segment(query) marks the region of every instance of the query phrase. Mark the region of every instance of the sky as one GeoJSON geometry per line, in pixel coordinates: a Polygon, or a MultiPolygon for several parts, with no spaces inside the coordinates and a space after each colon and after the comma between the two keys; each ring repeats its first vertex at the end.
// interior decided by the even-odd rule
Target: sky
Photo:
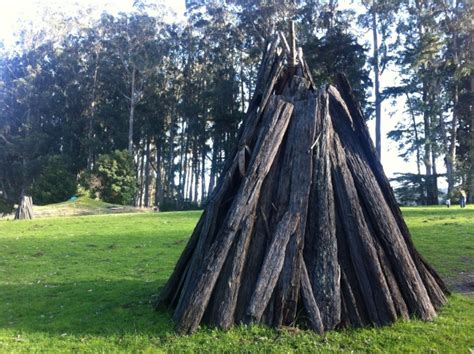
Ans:
{"type": "MultiPolygon", "coordinates": [[[[74,1],[66,0],[0,0],[0,39],[7,47],[15,43],[15,34],[21,27],[21,23],[27,21],[37,21],[38,10],[44,13],[45,9],[55,9],[62,8],[68,12],[73,12],[81,8],[94,8],[99,13],[105,10],[109,12],[116,13],[123,11],[128,11],[132,9],[133,0],[78,0],[74,1]]],[[[393,129],[402,118],[405,113],[403,98],[392,104],[389,100],[382,103],[382,162],[386,175],[391,177],[397,172],[408,173],[406,172],[416,173],[416,165],[413,157],[408,162],[399,157],[397,143],[386,138],[386,134],[393,129]]],[[[386,70],[381,78],[381,91],[385,87],[396,85],[398,76],[394,70],[386,70]]],[[[185,8],[184,0],[161,0],[164,4],[174,10],[178,18],[183,15],[185,8]]],[[[340,0],[339,5],[344,8],[355,8],[351,0],[340,0]]],[[[370,43],[370,33],[358,33],[361,41],[370,43]]],[[[373,119],[367,123],[373,139],[375,132],[375,123],[373,119]]],[[[444,164],[439,160],[439,173],[445,173],[444,164]]],[[[445,187],[445,181],[440,178],[440,187],[445,187]]]]}

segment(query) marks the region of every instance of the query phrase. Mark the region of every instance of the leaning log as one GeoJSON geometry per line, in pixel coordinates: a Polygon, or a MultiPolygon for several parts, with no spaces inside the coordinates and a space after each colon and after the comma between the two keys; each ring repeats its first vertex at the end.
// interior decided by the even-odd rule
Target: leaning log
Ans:
{"type": "Polygon", "coordinates": [[[201,324],[227,329],[238,323],[256,323],[274,327],[300,325],[320,333],[344,327],[381,326],[412,317],[430,320],[436,316],[436,312],[447,300],[447,290],[439,276],[421,257],[414,247],[409,232],[370,139],[361,110],[346,79],[342,76],[337,78],[336,85],[316,89],[301,49],[297,54],[294,41],[288,42],[280,32],[278,38],[268,44],[258,75],[256,89],[239,133],[238,144],[225,165],[224,170],[190,239],[156,305],[172,309],[177,332],[192,333],[201,324]]]}

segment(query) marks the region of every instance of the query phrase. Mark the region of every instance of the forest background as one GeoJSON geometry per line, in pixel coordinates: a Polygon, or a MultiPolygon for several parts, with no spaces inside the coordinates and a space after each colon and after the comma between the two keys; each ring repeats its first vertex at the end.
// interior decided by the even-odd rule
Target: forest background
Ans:
{"type": "Polygon", "coordinates": [[[199,208],[213,189],[227,156],[231,154],[254,87],[260,61],[268,42],[278,31],[287,32],[290,19],[296,21],[298,40],[318,85],[330,83],[339,71],[346,74],[366,115],[379,154],[387,174],[391,177],[400,203],[432,205],[448,197],[455,202],[464,191],[472,202],[474,197],[473,58],[473,6],[466,0],[409,0],[365,1],[308,0],[288,1],[240,0],[216,1],[200,0],[176,2],[132,1],[61,3],[51,0],[39,2],[18,1],[4,8],[0,36],[0,212],[8,212],[26,196],[33,196],[34,203],[43,204],[63,201],[78,193],[86,193],[109,202],[147,207],[155,206],[161,210],[199,208]]]}

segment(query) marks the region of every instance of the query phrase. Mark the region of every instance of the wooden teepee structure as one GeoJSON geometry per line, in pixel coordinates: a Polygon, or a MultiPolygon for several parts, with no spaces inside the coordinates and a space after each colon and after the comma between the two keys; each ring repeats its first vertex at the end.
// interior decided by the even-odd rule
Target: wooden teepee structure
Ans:
{"type": "Polygon", "coordinates": [[[336,84],[318,90],[314,84],[301,50],[295,51],[293,34],[291,47],[281,35],[268,46],[260,68],[255,92],[242,127],[235,153],[228,161],[206,208],[159,299],[156,306],[165,305],[173,309],[177,332],[191,333],[202,323],[226,329],[237,323],[260,323],[275,327],[299,323],[320,333],[347,326],[386,325],[400,318],[415,316],[427,320],[434,318],[439,307],[445,303],[447,291],[441,279],[416,251],[388,181],[373,148],[361,111],[345,78],[340,75],[336,84]]]}

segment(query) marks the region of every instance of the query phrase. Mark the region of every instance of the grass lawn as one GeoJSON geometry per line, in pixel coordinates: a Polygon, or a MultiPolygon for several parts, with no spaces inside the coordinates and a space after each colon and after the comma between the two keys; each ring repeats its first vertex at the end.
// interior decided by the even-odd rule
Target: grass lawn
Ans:
{"type": "MultiPolygon", "coordinates": [[[[416,320],[397,323],[391,327],[350,330],[329,333],[323,338],[311,332],[292,329],[277,331],[260,327],[238,328],[225,332],[209,329],[202,329],[192,336],[175,336],[169,313],[152,311],[149,301],[169,276],[201,212],[147,213],[36,219],[32,221],[0,221],[0,352],[69,351],[105,352],[127,351],[164,352],[217,351],[274,351],[283,352],[302,351],[313,352],[317,351],[426,352],[430,351],[468,353],[474,346],[474,298],[455,293],[434,322],[427,323],[416,320]]],[[[474,273],[474,208],[470,206],[462,211],[459,207],[405,208],[404,212],[417,247],[429,262],[454,286],[474,273]]]]}

